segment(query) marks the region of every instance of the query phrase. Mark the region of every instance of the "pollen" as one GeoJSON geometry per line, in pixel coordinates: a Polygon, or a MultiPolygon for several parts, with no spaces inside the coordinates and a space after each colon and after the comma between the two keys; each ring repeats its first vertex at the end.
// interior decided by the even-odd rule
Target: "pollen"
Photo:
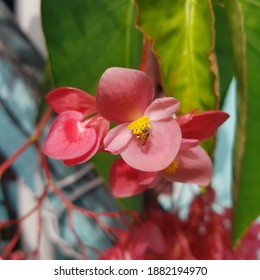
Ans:
{"type": "Polygon", "coordinates": [[[165,170],[164,168],[164,172],[168,174],[172,174],[177,170],[179,166],[179,162],[175,159],[165,170]]]}
{"type": "Polygon", "coordinates": [[[138,135],[142,134],[147,128],[151,128],[151,126],[150,121],[148,116],[144,116],[140,118],[129,124],[128,127],[129,130],[132,130],[133,134],[138,135]]]}

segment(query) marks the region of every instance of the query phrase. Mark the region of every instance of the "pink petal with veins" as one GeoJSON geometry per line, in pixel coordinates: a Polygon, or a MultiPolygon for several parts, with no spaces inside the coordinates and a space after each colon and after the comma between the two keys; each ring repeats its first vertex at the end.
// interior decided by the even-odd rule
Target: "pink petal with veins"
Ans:
{"type": "Polygon", "coordinates": [[[179,152],[198,146],[199,142],[197,139],[182,139],[180,150],[179,152]]]}
{"type": "Polygon", "coordinates": [[[173,160],[176,156],[179,150],[181,142],[181,132],[179,126],[175,120],[171,119],[166,121],[151,122],[151,129],[149,129],[149,136],[144,146],[142,142],[133,135],[129,142],[127,146],[121,153],[122,158],[124,159],[126,163],[136,169],[144,171],[152,172],[161,170],[167,167],[173,160]]]}
{"type": "Polygon", "coordinates": [[[47,102],[57,114],[70,110],[78,111],[79,112],[86,116],[90,115],[96,112],[95,101],[95,97],[94,97],[89,94],[88,93],[76,88],[68,87],[63,87],[52,90],[46,97],[47,102]]]}
{"type": "Polygon", "coordinates": [[[144,113],[145,116],[149,116],[149,120],[154,121],[165,120],[170,118],[176,113],[179,108],[180,103],[177,99],[170,97],[165,97],[161,98],[158,98],[153,101],[148,107],[144,113]]]}
{"type": "Polygon", "coordinates": [[[181,125],[181,127],[183,138],[188,138],[197,139],[201,141],[205,140],[214,135],[214,134],[219,126],[226,121],[229,117],[230,116],[226,113],[221,111],[215,110],[210,110],[212,111],[207,111],[192,117],[188,122],[184,123],[186,124],[181,125]]]}
{"type": "Polygon", "coordinates": [[[97,136],[97,140],[94,146],[84,154],[82,156],[68,160],[64,160],[64,164],[67,165],[73,165],[82,163],[87,161],[93,157],[101,148],[103,144],[104,137],[105,137],[109,129],[109,122],[97,114],[96,116],[95,116],[88,120],[86,125],[87,127],[91,127],[95,129],[97,136]]]}
{"type": "Polygon", "coordinates": [[[105,151],[107,151],[113,154],[118,154],[126,147],[132,136],[132,132],[128,129],[128,125],[126,124],[120,124],[122,125],[118,125],[109,131],[104,140],[104,147],[105,151]]]}
{"type": "Polygon", "coordinates": [[[124,123],[131,122],[141,117],[148,105],[152,102],[154,95],[154,87],[152,82],[146,73],[138,70],[114,67],[106,70],[101,77],[97,89],[96,102],[97,110],[103,117],[112,122],[119,123],[124,123]]]}
{"type": "Polygon", "coordinates": [[[72,159],[81,156],[93,148],[97,141],[97,134],[94,128],[88,127],[84,127],[83,117],[84,118],[82,113],[75,111],[67,111],[60,114],[54,121],[46,138],[44,146],[44,152],[49,156],[56,159],[72,159]]]}
{"type": "Polygon", "coordinates": [[[98,151],[99,149],[99,145],[97,145],[99,144],[95,145],[86,153],[79,157],[78,157],[71,159],[65,160],[63,161],[64,165],[71,166],[78,164],[84,163],[85,162],[92,158],[98,151]]]}
{"type": "Polygon", "coordinates": [[[138,180],[138,184],[141,185],[149,185],[149,188],[153,187],[156,180],[157,183],[160,180],[157,180],[157,176],[158,172],[151,172],[139,171],[139,174],[137,180],[138,180]]]}
{"type": "Polygon", "coordinates": [[[167,173],[163,171],[159,173],[165,178],[172,181],[188,183],[193,183],[202,185],[207,186],[211,182],[212,176],[212,163],[210,158],[204,149],[199,146],[186,149],[181,148],[176,158],[178,165],[177,169],[172,173],[167,173]]]}

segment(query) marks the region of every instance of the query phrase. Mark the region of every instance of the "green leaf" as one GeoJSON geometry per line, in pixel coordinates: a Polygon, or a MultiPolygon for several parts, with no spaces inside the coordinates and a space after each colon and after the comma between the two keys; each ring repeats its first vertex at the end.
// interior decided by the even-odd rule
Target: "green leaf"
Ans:
{"type": "Polygon", "coordinates": [[[259,91],[260,85],[259,81],[258,68],[260,64],[260,5],[259,1],[253,0],[226,0],[226,7],[232,38],[233,50],[235,58],[235,63],[236,75],[238,82],[237,96],[238,102],[237,107],[238,119],[236,135],[235,155],[234,162],[234,197],[235,207],[233,231],[233,244],[236,244],[246,230],[257,217],[260,213],[260,186],[259,188],[260,176],[259,164],[260,152],[259,146],[260,140],[260,131],[259,110],[260,104],[259,91]]]}
{"type": "MultiPolygon", "coordinates": [[[[49,54],[53,76],[57,87],[64,86],[71,86],[80,88],[94,95],[100,77],[106,69],[113,66],[135,68],[139,68],[142,51],[142,42],[143,38],[141,32],[135,27],[136,11],[135,7],[131,0],[115,0],[111,1],[103,0],[66,0],[60,1],[46,0],[42,0],[42,22],[49,54]]],[[[99,153],[93,160],[101,176],[108,182],[108,176],[111,165],[116,158],[105,153],[99,153]]]]}
{"type": "Polygon", "coordinates": [[[216,77],[214,71],[216,71],[215,56],[213,51],[214,43],[213,13],[211,1],[177,0],[179,1],[165,0],[158,1],[148,0],[136,0],[139,8],[138,23],[147,37],[154,40],[154,50],[159,58],[163,85],[166,95],[178,98],[181,102],[181,112],[187,112],[199,108],[203,111],[216,108],[218,90],[216,84],[216,77]]]}
{"type": "Polygon", "coordinates": [[[63,0],[63,2],[50,0],[42,0],[42,22],[54,77],[57,86],[72,86],[80,88],[94,95],[99,78],[106,68],[114,66],[118,66],[134,68],[139,68],[142,49],[142,34],[134,27],[135,17],[135,8],[131,0],[115,0],[111,1],[103,0],[63,0]]]}
{"type": "Polygon", "coordinates": [[[221,4],[217,4],[219,5],[214,5],[215,31],[216,29],[216,44],[215,48],[217,60],[219,76],[220,96],[220,108],[222,107],[228,88],[234,74],[234,65],[232,49],[231,40],[231,36],[230,31],[228,27],[228,24],[226,12],[224,8],[221,4]]]}

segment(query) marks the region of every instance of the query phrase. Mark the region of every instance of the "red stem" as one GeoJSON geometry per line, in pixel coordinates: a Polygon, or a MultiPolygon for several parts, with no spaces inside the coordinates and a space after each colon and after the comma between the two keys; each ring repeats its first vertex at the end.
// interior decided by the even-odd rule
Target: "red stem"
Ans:
{"type": "Polygon", "coordinates": [[[79,245],[80,249],[81,252],[84,259],[88,259],[87,254],[86,256],[85,250],[86,248],[84,244],[78,235],[75,229],[73,221],[72,210],[73,209],[69,208],[67,213],[69,226],[77,241],[79,245]]]}
{"type": "Polygon", "coordinates": [[[3,174],[12,164],[31,144],[37,141],[39,137],[41,132],[49,118],[51,116],[52,110],[51,108],[48,108],[43,116],[40,121],[34,132],[18,150],[13,154],[5,161],[0,165],[0,179],[3,174]]]}

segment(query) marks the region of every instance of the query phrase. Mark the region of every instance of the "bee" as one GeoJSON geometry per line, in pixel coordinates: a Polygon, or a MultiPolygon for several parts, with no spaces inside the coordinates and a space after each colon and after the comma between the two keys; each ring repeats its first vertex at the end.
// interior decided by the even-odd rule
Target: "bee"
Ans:
{"type": "Polygon", "coordinates": [[[146,128],[144,129],[142,129],[144,130],[135,137],[139,140],[140,140],[143,146],[145,145],[148,138],[150,134],[149,133],[148,129],[146,128]]]}

